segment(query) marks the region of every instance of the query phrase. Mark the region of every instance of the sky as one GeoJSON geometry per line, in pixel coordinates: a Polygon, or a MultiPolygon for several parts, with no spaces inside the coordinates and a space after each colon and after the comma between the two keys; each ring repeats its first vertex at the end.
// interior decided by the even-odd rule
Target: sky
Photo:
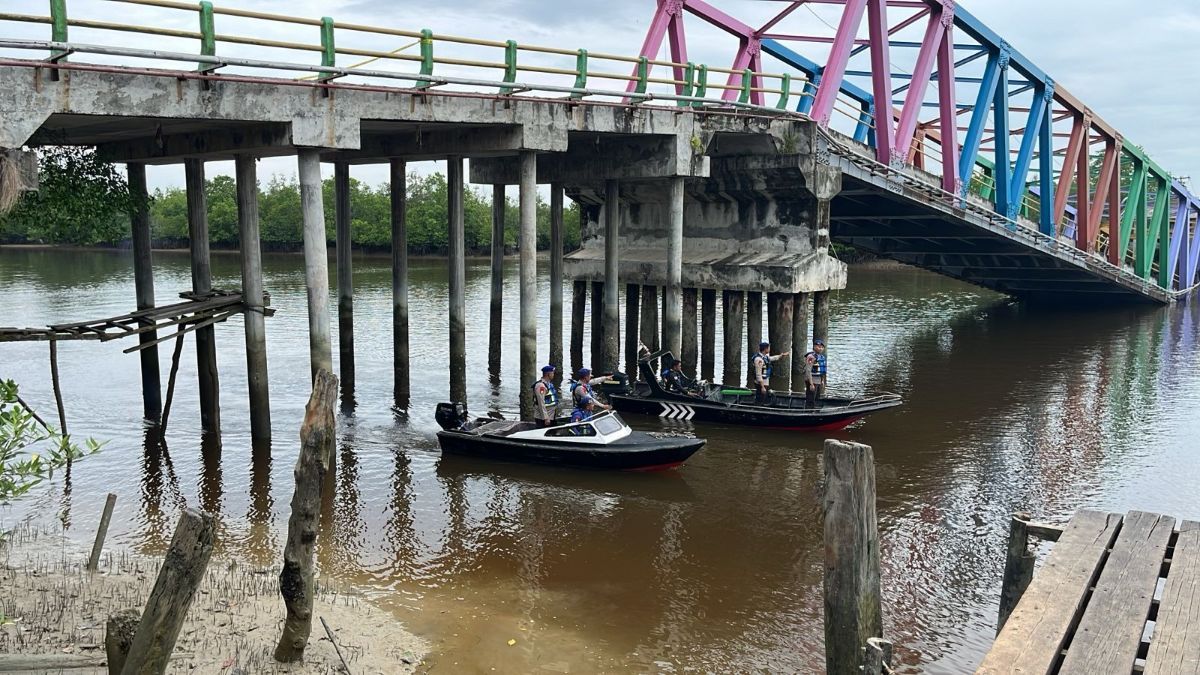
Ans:
{"type": "MultiPolygon", "coordinates": [[[[1152,3],[1112,0],[959,0],[959,4],[984,22],[1117,129],[1175,175],[1200,178],[1200,138],[1194,115],[1200,101],[1200,4],[1190,0],[1159,0],[1152,3]]],[[[337,21],[486,38],[636,56],[655,8],[655,0],[606,0],[599,2],[528,0],[443,0],[421,3],[374,0],[220,0],[214,4],[305,17],[333,16],[337,21]]],[[[103,0],[68,0],[71,16],[195,30],[195,14],[103,0]]],[[[737,41],[690,16],[686,20],[690,61],[729,66],[737,41]]],[[[816,4],[793,13],[775,29],[789,34],[830,35],[841,11],[838,5],[816,4]]],[[[317,28],[280,26],[217,15],[217,31],[315,43],[317,28]]],[[[756,26],[785,3],[768,0],[710,0],[714,5],[756,26]]],[[[387,51],[410,43],[406,38],[339,33],[339,43],[387,51]]],[[[183,184],[183,167],[152,167],[148,176],[152,188],[183,184]]],[[[138,37],[137,46],[195,52],[194,41],[138,37]]],[[[100,33],[72,29],[72,40],[128,44],[128,34],[100,33]]],[[[46,27],[0,23],[0,35],[45,38],[46,27]]],[[[259,175],[296,173],[293,159],[277,158],[263,161],[259,175]]],[[[45,0],[4,0],[5,11],[43,14],[45,0]]],[[[353,167],[354,177],[373,184],[386,179],[386,167],[353,167]]],[[[914,50],[893,49],[893,65],[900,73],[909,70],[914,50]]],[[[263,50],[221,44],[217,52],[263,56],[263,50]]],[[[827,46],[805,44],[797,50],[821,62],[827,46]]],[[[462,51],[462,58],[500,59],[497,50],[462,51]]],[[[232,173],[232,163],[209,163],[209,174],[232,173]]],[[[573,62],[533,56],[545,65],[573,68],[573,62]]],[[[313,53],[279,53],[280,60],[314,59],[313,53]]],[[[764,69],[782,73],[786,67],[767,58],[764,69]]],[[[338,65],[352,65],[353,57],[343,57],[338,65]]],[[[614,70],[627,71],[628,66],[608,64],[614,70]]],[[[394,68],[411,70],[412,64],[401,63],[394,68]]],[[[434,170],[432,162],[417,170],[434,170]]],[[[856,65],[866,67],[865,54],[856,65]]]]}

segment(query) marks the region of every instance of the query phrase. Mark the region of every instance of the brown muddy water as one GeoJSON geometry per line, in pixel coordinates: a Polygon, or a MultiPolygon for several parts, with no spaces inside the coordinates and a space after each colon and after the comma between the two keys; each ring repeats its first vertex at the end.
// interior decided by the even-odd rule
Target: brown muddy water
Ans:
{"type": "MultiPolygon", "coordinates": [[[[413,261],[411,276],[413,396],[409,415],[394,414],[391,395],[390,273],[383,259],[361,259],[355,266],[357,389],[339,419],[338,465],[318,547],[322,571],[359,585],[433,643],[432,672],[820,672],[823,663],[820,435],[687,426],[710,442],[680,471],[654,475],[599,474],[441,458],[435,438],[434,405],[448,394],[446,269],[441,261],[413,261]]],[[[840,392],[896,391],[906,398],[906,406],[868,419],[837,436],[871,444],[876,452],[887,635],[899,645],[906,672],[956,673],[975,667],[993,635],[1008,514],[1019,509],[1059,523],[1078,507],[1160,510],[1181,517],[1199,517],[1200,379],[1196,306],[1072,310],[1026,308],[979,289],[914,270],[851,268],[849,288],[833,297],[830,351],[831,389],[840,392]]],[[[193,346],[186,346],[165,450],[143,444],[138,360],[118,343],[64,342],[59,354],[71,432],[109,441],[104,450],[40,493],[0,512],[0,521],[58,514],[78,539],[92,536],[106,491],[120,495],[110,540],[139,552],[163,550],[180,506],[198,506],[221,515],[220,545],[228,556],[262,565],[281,549],[308,380],[305,295],[300,257],[267,255],[265,275],[277,314],[267,322],[274,443],[254,449],[249,436],[241,320],[217,326],[224,435],[201,442],[193,346]]],[[[120,314],[133,308],[133,275],[128,253],[0,250],[0,325],[30,326],[120,314]]],[[[518,410],[516,261],[507,265],[504,370],[496,383],[486,373],[488,274],[484,264],[467,267],[469,405],[475,412],[518,410]]],[[[0,377],[17,379],[27,400],[47,416],[54,411],[45,343],[0,343],[0,377]]],[[[164,304],[190,285],[186,254],[157,254],[155,288],[164,304]]],[[[215,253],[214,285],[238,287],[237,256],[215,253]]],[[[539,286],[542,327],[548,326],[549,289],[544,264],[539,286]]],[[[656,430],[669,422],[629,415],[633,426],[656,430]]]]}

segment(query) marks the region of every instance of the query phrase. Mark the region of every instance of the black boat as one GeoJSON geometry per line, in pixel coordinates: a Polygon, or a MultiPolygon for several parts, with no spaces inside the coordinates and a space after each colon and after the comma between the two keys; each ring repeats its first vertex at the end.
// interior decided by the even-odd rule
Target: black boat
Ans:
{"type": "Polygon", "coordinates": [[[606,394],[614,409],[674,419],[754,426],[786,430],[821,431],[840,430],[870,414],[899,406],[903,402],[898,394],[882,393],[858,399],[820,398],[814,408],[806,408],[804,392],[774,392],[766,402],[756,402],[754,391],[743,387],[701,383],[692,391],[681,393],[664,390],[648,362],[661,357],[667,364],[674,360],[669,352],[662,351],[638,359],[641,381],[631,384],[619,383],[601,385],[600,390],[606,394]]]}
{"type": "Polygon", "coordinates": [[[704,446],[706,440],[670,434],[650,433],[632,430],[616,412],[608,411],[595,415],[589,421],[574,423],[564,420],[550,427],[538,427],[532,422],[501,420],[490,418],[468,419],[465,403],[438,403],[436,418],[442,430],[437,433],[442,452],[509,461],[539,463],[579,468],[636,471],[652,471],[676,468],[704,446]]]}

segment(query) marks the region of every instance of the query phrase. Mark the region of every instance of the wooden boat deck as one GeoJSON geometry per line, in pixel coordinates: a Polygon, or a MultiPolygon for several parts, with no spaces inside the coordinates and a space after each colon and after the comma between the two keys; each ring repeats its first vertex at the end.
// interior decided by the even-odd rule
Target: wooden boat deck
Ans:
{"type": "Polygon", "coordinates": [[[1086,674],[1145,673],[1149,675],[1200,674],[1200,523],[1185,520],[1177,526],[1173,517],[1136,511],[1123,515],[1084,510],[1075,514],[1058,539],[1044,565],[1033,576],[976,673],[1041,673],[1086,674]]]}

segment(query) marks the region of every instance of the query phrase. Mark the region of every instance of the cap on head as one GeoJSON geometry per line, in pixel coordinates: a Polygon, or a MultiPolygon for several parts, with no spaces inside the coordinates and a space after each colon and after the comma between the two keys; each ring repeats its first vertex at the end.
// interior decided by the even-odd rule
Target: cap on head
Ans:
{"type": "Polygon", "coordinates": [[[761,341],[759,345],[759,349],[761,350],[770,346],[770,343],[767,341],[761,341]]]}
{"type": "Polygon", "coordinates": [[[816,339],[815,341],[814,339],[814,346],[825,346],[824,340],[820,339],[816,339]]]}
{"type": "Polygon", "coordinates": [[[542,367],[541,371],[543,374],[553,372],[557,369],[552,365],[546,365],[542,367]]]}
{"type": "Polygon", "coordinates": [[[591,375],[591,370],[585,367],[578,370],[578,377],[583,378],[591,375]]]}

